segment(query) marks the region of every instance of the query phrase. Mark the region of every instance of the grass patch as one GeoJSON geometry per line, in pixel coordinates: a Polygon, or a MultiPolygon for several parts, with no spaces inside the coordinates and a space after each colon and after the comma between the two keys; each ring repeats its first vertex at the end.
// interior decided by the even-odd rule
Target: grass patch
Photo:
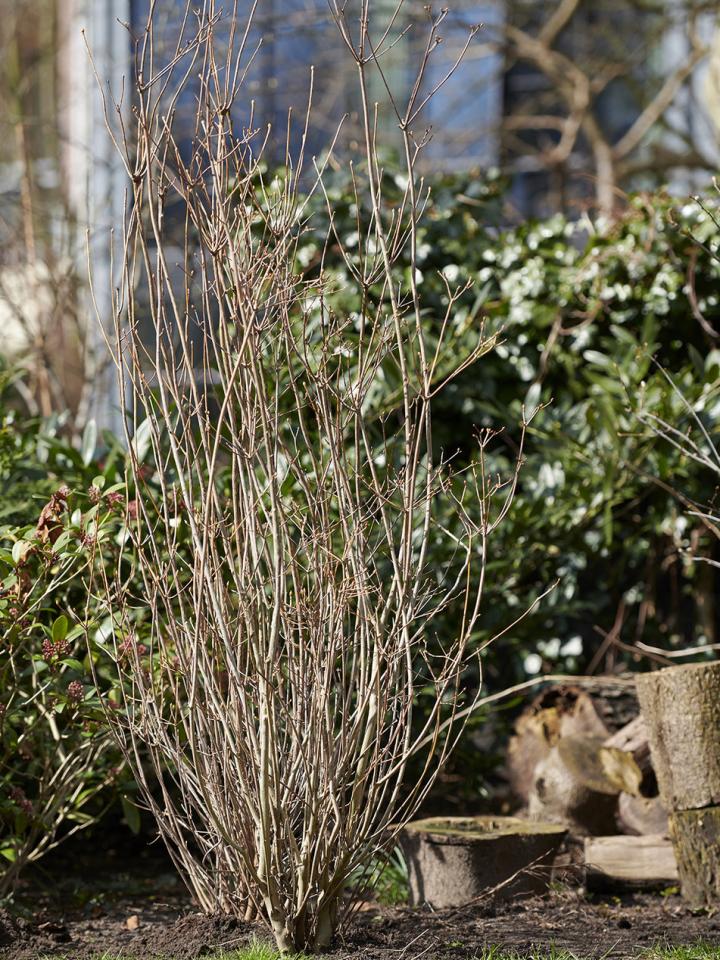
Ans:
{"type": "MultiPolygon", "coordinates": [[[[700,943],[690,945],[670,946],[657,946],[650,948],[638,948],[633,955],[638,960],[720,960],[720,946],[700,943]]],[[[550,946],[546,948],[538,947],[529,952],[510,951],[497,946],[491,946],[476,956],[473,960],[587,960],[585,956],[578,955],[570,951],[550,946]]],[[[458,948],[462,945],[460,940],[450,945],[458,948]]]]}
{"type": "Polygon", "coordinates": [[[512,951],[494,945],[486,948],[482,953],[478,954],[474,960],[585,960],[569,951],[557,948],[551,945],[547,948],[537,947],[528,953],[512,951]]]}
{"type": "Polygon", "coordinates": [[[282,956],[282,960],[314,960],[306,954],[280,954],[276,947],[272,942],[253,937],[249,943],[244,947],[231,952],[222,952],[212,957],[212,960],[279,960],[282,956]]]}
{"type": "MultiPolygon", "coordinates": [[[[690,945],[670,946],[659,946],[638,949],[632,956],[637,960],[720,960],[720,946],[700,943],[690,945]]],[[[586,956],[552,946],[534,948],[528,952],[519,952],[492,945],[474,956],[472,960],[589,960],[586,956]]],[[[220,952],[211,954],[211,960],[323,960],[306,954],[288,955],[281,955],[272,942],[254,938],[245,947],[229,952],[220,952]]],[[[111,953],[96,956],[95,960],[128,960],[127,956],[120,958],[111,953]]],[[[448,943],[446,948],[462,951],[464,945],[460,939],[448,943]]],[[[66,960],[55,956],[39,955],[37,960],[66,960]]],[[[171,956],[166,960],[174,960],[171,956]]]]}
{"type": "MultiPolygon", "coordinates": [[[[280,954],[272,942],[253,937],[246,946],[232,951],[218,951],[209,955],[210,960],[317,960],[305,954],[280,954]]],[[[132,955],[126,954],[120,957],[113,953],[97,954],[92,960],[131,960],[132,955]]],[[[67,960],[67,958],[55,955],[51,956],[42,954],[37,956],[37,960],[67,960]]],[[[165,960],[173,960],[173,956],[168,956],[165,960]]]]}
{"type": "Polygon", "coordinates": [[[699,943],[691,945],[683,945],[671,947],[664,946],[654,947],[643,951],[640,955],[640,960],[720,960],[720,946],[699,943]]]}

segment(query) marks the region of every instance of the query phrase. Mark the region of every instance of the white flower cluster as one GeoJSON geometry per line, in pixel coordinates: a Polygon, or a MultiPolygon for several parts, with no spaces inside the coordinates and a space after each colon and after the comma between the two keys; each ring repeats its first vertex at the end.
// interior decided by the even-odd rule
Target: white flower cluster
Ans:
{"type": "Polygon", "coordinates": [[[670,311],[671,303],[677,296],[683,285],[683,277],[669,263],[662,265],[656,274],[646,297],[645,306],[646,312],[664,315],[670,311]]]}
{"type": "Polygon", "coordinates": [[[537,256],[524,261],[520,267],[507,273],[500,281],[501,292],[508,302],[508,318],[513,323],[524,324],[531,321],[534,311],[534,305],[532,301],[536,299],[542,294],[545,287],[545,264],[541,257],[537,256]]]}

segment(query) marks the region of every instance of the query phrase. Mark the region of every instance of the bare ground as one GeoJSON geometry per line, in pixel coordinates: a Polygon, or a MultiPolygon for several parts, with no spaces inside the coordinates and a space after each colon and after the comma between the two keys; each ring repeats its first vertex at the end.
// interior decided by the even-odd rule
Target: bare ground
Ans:
{"type": "MultiPolygon", "coordinates": [[[[361,912],[339,940],[327,960],[395,960],[418,957],[469,960],[491,945],[524,952],[536,949],[564,948],[581,957],[635,957],[648,947],[702,942],[720,946],[720,918],[690,912],[678,897],[643,894],[589,899],[569,890],[539,898],[500,904],[486,903],[462,910],[435,912],[405,908],[370,908],[361,912]]],[[[207,917],[193,911],[188,898],[177,889],[172,895],[149,888],[145,895],[119,896],[101,903],[91,902],[59,912],[50,904],[39,904],[32,914],[25,903],[24,917],[0,913],[0,955],[6,960],[37,960],[42,956],[84,959],[109,954],[141,960],[160,957],[187,960],[210,955],[217,950],[235,950],[255,936],[265,936],[263,929],[224,918],[207,917]]]]}

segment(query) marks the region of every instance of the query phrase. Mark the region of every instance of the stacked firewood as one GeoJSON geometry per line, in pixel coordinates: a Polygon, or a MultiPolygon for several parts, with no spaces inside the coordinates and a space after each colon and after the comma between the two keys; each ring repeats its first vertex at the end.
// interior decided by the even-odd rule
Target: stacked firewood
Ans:
{"type": "Polygon", "coordinates": [[[595,680],[577,678],[571,685],[547,686],[518,717],[508,751],[507,772],[520,806],[517,817],[448,817],[417,821],[403,830],[402,845],[408,865],[412,902],[440,908],[461,905],[491,895],[499,897],[546,890],[551,876],[575,877],[580,867],[590,887],[671,887],[679,883],[684,897],[695,907],[720,903],[720,661],[672,668],[633,676],[595,680]]]}
{"type": "Polygon", "coordinates": [[[567,824],[576,835],[587,836],[618,833],[637,834],[663,834],[667,829],[667,816],[658,795],[656,778],[650,756],[647,733],[632,683],[606,681],[591,685],[556,686],[545,689],[518,718],[508,753],[508,772],[514,793],[522,802],[530,818],[567,824]]]}
{"type": "Polygon", "coordinates": [[[508,772],[512,788],[528,819],[567,825],[571,836],[583,840],[589,882],[612,881],[627,885],[666,884],[677,876],[668,830],[668,816],[658,790],[645,721],[641,715],[632,678],[613,678],[546,688],[518,718],[508,752],[508,772]]]}
{"type": "Polygon", "coordinates": [[[662,884],[679,879],[683,895],[694,907],[720,903],[720,662],[714,661],[669,668],[630,677],[549,687],[542,692],[518,718],[507,758],[510,782],[529,819],[566,825],[572,837],[583,839],[588,882],[599,879],[634,885],[662,884]]]}

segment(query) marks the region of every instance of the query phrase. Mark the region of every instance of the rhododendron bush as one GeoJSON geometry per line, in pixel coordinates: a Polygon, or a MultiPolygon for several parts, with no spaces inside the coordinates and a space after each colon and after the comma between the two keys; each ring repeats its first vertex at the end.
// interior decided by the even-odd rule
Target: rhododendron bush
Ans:
{"type": "Polygon", "coordinates": [[[87,584],[91,564],[99,555],[111,561],[123,523],[125,496],[121,473],[124,458],[106,437],[104,462],[97,462],[94,425],[87,428],[82,451],[76,451],[58,435],[59,423],[24,420],[10,405],[10,394],[0,393],[0,482],[4,491],[0,521],[0,896],[12,890],[23,868],[70,835],[91,824],[128,780],[107,730],[92,672],[96,673],[103,696],[112,697],[101,647],[103,628],[87,584]],[[97,663],[93,671],[88,649],[97,663]]]}

